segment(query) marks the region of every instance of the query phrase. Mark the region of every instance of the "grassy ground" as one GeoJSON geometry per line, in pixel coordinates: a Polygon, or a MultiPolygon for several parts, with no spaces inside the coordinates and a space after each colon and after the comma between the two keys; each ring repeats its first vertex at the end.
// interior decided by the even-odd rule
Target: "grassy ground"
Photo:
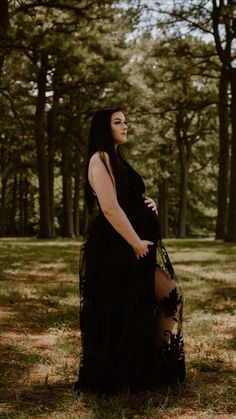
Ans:
{"type": "Polygon", "coordinates": [[[209,418],[236,418],[236,395],[233,391],[233,381],[234,377],[233,362],[236,347],[235,320],[235,299],[236,245],[208,240],[169,240],[165,241],[185,295],[185,318],[184,329],[187,365],[187,378],[184,386],[176,390],[165,389],[155,393],[147,392],[135,396],[124,394],[111,398],[84,397],[79,398],[72,392],[72,384],[76,379],[79,361],[80,347],[80,337],[78,325],[78,263],[80,242],[71,240],[43,241],[32,239],[0,239],[0,280],[1,284],[0,305],[0,356],[1,398],[0,418],[11,418],[106,419],[209,418]]]}

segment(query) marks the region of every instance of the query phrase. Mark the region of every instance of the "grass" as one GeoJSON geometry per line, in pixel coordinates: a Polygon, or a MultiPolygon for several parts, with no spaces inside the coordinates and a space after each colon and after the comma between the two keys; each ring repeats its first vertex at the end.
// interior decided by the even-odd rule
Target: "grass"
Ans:
{"type": "Polygon", "coordinates": [[[72,384],[76,380],[80,354],[80,340],[78,310],[79,301],[78,288],[78,264],[80,243],[75,240],[57,240],[47,241],[32,239],[0,239],[0,335],[0,368],[1,374],[0,397],[0,418],[108,419],[209,418],[236,418],[235,372],[234,363],[236,344],[235,319],[235,299],[236,245],[210,240],[166,240],[165,242],[185,294],[185,302],[184,331],[187,367],[187,377],[183,387],[172,389],[162,389],[158,392],[145,392],[138,395],[121,394],[111,398],[101,398],[90,396],[77,397],[72,390],[72,384]]]}

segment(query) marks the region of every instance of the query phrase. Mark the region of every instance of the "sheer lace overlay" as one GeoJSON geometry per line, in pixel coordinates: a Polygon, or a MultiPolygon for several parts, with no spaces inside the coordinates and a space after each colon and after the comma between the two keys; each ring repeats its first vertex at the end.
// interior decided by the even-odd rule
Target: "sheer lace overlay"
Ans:
{"type": "Polygon", "coordinates": [[[182,382],[185,376],[185,367],[182,328],[183,296],[177,281],[174,270],[160,236],[160,228],[156,215],[144,202],[143,194],[145,189],[142,179],[128,164],[122,171],[125,176],[125,188],[120,203],[140,237],[154,242],[147,256],[138,260],[131,247],[111,226],[100,211],[92,225],[87,239],[81,249],[80,266],[80,322],[82,349],[78,380],[75,384],[75,390],[111,394],[127,389],[134,391],[182,382]],[[156,253],[161,257],[160,265],[157,264],[156,253]]]}

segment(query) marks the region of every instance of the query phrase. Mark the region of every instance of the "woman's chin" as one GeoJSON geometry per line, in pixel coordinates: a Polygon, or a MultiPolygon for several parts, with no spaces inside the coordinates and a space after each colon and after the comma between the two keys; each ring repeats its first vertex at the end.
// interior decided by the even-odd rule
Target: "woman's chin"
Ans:
{"type": "Polygon", "coordinates": [[[116,140],[116,145],[121,145],[126,143],[126,137],[122,138],[117,141],[116,140]]]}

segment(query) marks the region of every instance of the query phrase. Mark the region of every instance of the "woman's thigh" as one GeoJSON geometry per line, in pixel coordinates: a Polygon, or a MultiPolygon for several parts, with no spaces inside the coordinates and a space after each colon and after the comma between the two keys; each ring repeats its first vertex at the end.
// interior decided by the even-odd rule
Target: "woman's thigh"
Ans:
{"type": "Polygon", "coordinates": [[[166,272],[162,269],[159,267],[156,268],[155,279],[155,296],[157,301],[158,301],[166,297],[169,297],[171,291],[176,288],[177,291],[179,295],[181,295],[181,291],[178,285],[174,280],[170,279],[166,272]]]}

